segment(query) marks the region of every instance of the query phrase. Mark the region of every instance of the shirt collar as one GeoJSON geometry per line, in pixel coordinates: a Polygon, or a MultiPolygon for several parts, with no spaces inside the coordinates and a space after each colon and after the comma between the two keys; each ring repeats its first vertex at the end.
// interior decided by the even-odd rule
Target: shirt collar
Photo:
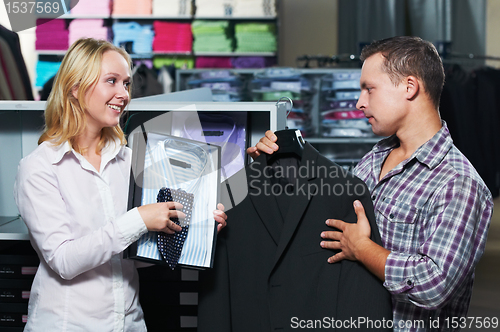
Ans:
{"type": "MultiPolygon", "coordinates": [[[[102,151],[101,157],[106,160],[106,162],[116,157],[125,160],[125,146],[121,145],[120,140],[116,138],[115,140],[110,142],[106,145],[102,151]]],[[[72,149],[68,141],[64,142],[64,143],[57,146],[52,144],[52,148],[54,152],[51,158],[51,163],[55,164],[59,163],[68,152],[76,153],[75,149],[72,149]]]]}
{"type": "MultiPolygon", "coordinates": [[[[452,146],[453,142],[446,123],[443,119],[442,121],[442,127],[431,139],[419,147],[408,160],[409,161],[415,158],[423,164],[432,169],[438,165],[452,146]]],[[[374,151],[376,153],[381,153],[396,148],[399,144],[399,140],[396,135],[392,135],[376,144],[374,151]]]]}

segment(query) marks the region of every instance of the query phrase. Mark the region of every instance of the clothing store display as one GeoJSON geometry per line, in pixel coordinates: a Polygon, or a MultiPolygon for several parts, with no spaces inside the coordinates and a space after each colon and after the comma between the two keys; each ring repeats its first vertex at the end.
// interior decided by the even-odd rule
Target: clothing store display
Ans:
{"type": "Polygon", "coordinates": [[[155,34],[152,47],[154,52],[192,52],[192,38],[191,24],[189,23],[154,21],[153,26],[155,34]]]}
{"type": "Polygon", "coordinates": [[[35,86],[39,88],[42,88],[48,80],[55,76],[61,64],[61,62],[42,61],[39,60],[36,65],[36,75],[35,86]]]}
{"type": "Polygon", "coordinates": [[[80,154],[71,149],[68,142],[56,147],[46,140],[20,162],[18,176],[14,190],[14,197],[29,231],[30,241],[41,260],[31,288],[29,303],[29,316],[25,331],[56,331],[64,328],[69,331],[146,331],[142,310],[138,300],[139,283],[137,270],[133,261],[122,259],[122,251],[148,231],[137,209],[127,210],[127,198],[130,169],[131,150],[121,145],[119,140],[110,142],[101,153],[101,166],[99,172],[80,154]]]}
{"type": "Polygon", "coordinates": [[[276,0],[235,0],[233,4],[232,13],[232,17],[274,17],[277,15],[276,8],[276,0]]]}
{"type": "Polygon", "coordinates": [[[276,52],[277,46],[276,27],[274,23],[236,23],[234,28],[235,32],[236,45],[235,52],[276,52]]]}
{"type": "Polygon", "coordinates": [[[154,68],[158,69],[164,66],[168,66],[172,65],[176,68],[181,69],[193,69],[194,67],[194,58],[191,56],[155,56],[153,59],[153,64],[154,68]]]}
{"type": "MultiPolygon", "coordinates": [[[[173,136],[153,133],[146,133],[147,141],[144,141],[144,132],[135,132],[132,141],[134,178],[129,194],[129,206],[139,206],[157,202],[159,192],[161,188],[174,188],[193,195],[194,199],[189,229],[178,263],[180,265],[199,268],[207,268],[212,266],[214,243],[216,236],[216,227],[213,214],[219,199],[220,167],[220,147],[206,144],[173,136]]],[[[158,248],[158,232],[149,231],[128,249],[127,257],[159,264],[166,264],[158,248]]]]}
{"type": "Polygon", "coordinates": [[[90,38],[101,39],[111,41],[111,31],[110,27],[104,26],[104,19],[75,19],[69,22],[69,45],[71,45],[77,40],[81,38],[90,38]]]}
{"type": "Polygon", "coordinates": [[[155,95],[162,94],[163,92],[163,88],[162,84],[158,81],[156,72],[152,69],[148,68],[145,64],[141,64],[140,66],[135,68],[133,75],[132,74],[134,84],[132,86],[132,97],[137,98],[155,95]]]}
{"type": "Polygon", "coordinates": [[[232,58],[230,57],[219,57],[197,56],[196,59],[196,68],[231,68],[233,67],[232,62],[232,58]]]}
{"type": "Polygon", "coordinates": [[[152,0],[113,0],[113,4],[112,15],[152,15],[152,0]]]}
{"type": "Polygon", "coordinates": [[[117,22],[112,25],[112,29],[114,34],[113,43],[117,46],[124,46],[127,51],[129,52],[141,54],[142,53],[151,53],[154,35],[152,25],[148,24],[140,24],[136,22],[117,22]],[[128,47],[127,43],[131,43],[131,50],[127,49],[128,47]]]}
{"type": "Polygon", "coordinates": [[[344,70],[327,75],[321,78],[320,85],[321,90],[320,95],[321,122],[320,135],[324,137],[373,137],[374,135],[370,125],[362,112],[356,109],[356,105],[360,92],[359,80],[361,75],[359,68],[354,70],[344,70]]]}
{"type": "Polygon", "coordinates": [[[113,4],[113,0],[72,0],[71,5],[71,11],[70,11],[72,15],[102,15],[106,16],[110,15],[113,4]]]}
{"type": "Polygon", "coordinates": [[[196,17],[272,17],[276,16],[276,0],[196,0],[196,17]]]}
{"type": "Polygon", "coordinates": [[[184,242],[187,236],[192,215],[193,202],[194,198],[193,195],[182,190],[178,190],[167,188],[161,188],[157,197],[157,202],[167,202],[171,201],[180,203],[183,205],[182,212],[186,214],[186,218],[179,222],[178,218],[172,218],[171,220],[182,227],[182,230],[173,234],[167,234],[162,232],[158,232],[158,248],[168,266],[173,270],[178,263],[182,250],[184,242]]]}
{"type": "Polygon", "coordinates": [[[35,46],[36,50],[67,50],[69,46],[69,31],[66,25],[66,20],[37,19],[36,24],[36,39],[35,46]]]}
{"type": "Polygon", "coordinates": [[[10,53],[13,60],[14,58],[14,64],[10,65],[6,63],[2,65],[2,76],[5,83],[0,84],[0,90],[2,89],[13,90],[13,96],[9,91],[10,98],[0,98],[2,100],[15,99],[18,97],[22,100],[33,100],[33,94],[30,80],[21,50],[19,36],[16,32],[11,31],[0,25],[0,58],[6,59],[10,53]],[[20,78],[12,80],[7,80],[7,77],[14,77],[19,77],[20,78]]]}
{"type": "Polygon", "coordinates": [[[482,180],[466,158],[454,145],[445,122],[434,136],[415,151],[412,156],[394,168],[380,181],[379,176],[383,164],[390,152],[400,144],[395,135],[381,141],[359,162],[353,173],[366,182],[372,196],[383,247],[391,251],[385,265],[385,286],[392,295],[395,326],[400,321],[443,321],[450,317],[466,317],[471,297],[474,278],[474,269],[484,250],[493,204],[491,195],[482,180]],[[422,308],[414,303],[424,303],[433,309],[422,308]]]}
{"type": "Polygon", "coordinates": [[[26,100],[27,97],[25,91],[20,73],[16,64],[16,60],[10,48],[8,43],[2,38],[0,38],[0,65],[2,68],[3,74],[12,100],[26,100]]]}
{"type": "Polygon", "coordinates": [[[153,16],[176,17],[188,17],[192,14],[193,10],[192,1],[190,0],[152,0],[152,10],[153,16]]]}
{"type": "Polygon", "coordinates": [[[196,8],[195,17],[218,17],[231,16],[232,12],[232,4],[233,0],[197,0],[195,4],[196,8]]]}
{"type": "Polygon", "coordinates": [[[192,75],[187,81],[187,85],[189,89],[204,87],[211,89],[213,101],[225,102],[246,100],[243,81],[240,75],[232,73],[228,70],[215,70],[213,71],[205,71],[192,75]]]}
{"type": "Polygon", "coordinates": [[[314,127],[312,123],[311,109],[313,104],[312,99],[315,91],[309,79],[299,71],[293,68],[278,68],[267,68],[261,71],[256,71],[249,85],[252,101],[276,101],[283,97],[287,97],[293,101],[293,107],[287,121],[287,126],[291,128],[296,128],[300,130],[303,137],[311,136],[314,132],[314,127]]]}
{"type": "Polygon", "coordinates": [[[217,21],[197,20],[192,21],[192,31],[194,39],[193,46],[193,52],[233,52],[233,34],[228,21],[221,20],[217,21]]]}
{"type": "Polygon", "coordinates": [[[232,57],[232,67],[237,68],[260,68],[271,67],[276,65],[276,57],[248,56],[242,56],[238,57],[232,57]]]}
{"type": "MultiPolygon", "coordinates": [[[[375,321],[392,320],[391,300],[390,295],[379,280],[358,262],[346,260],[333,264],[327,263],[327,258],[333,255],[334,251],[322,249],[320,245],[322,231],[332,230],[325,224],[325,219],[336,218],[353,224],[357,219],[353,206],[354,200],[360,200],[364,207],[371,227],[371,239],[377,243],[381,244],[369,193],[364,183],[339,166],[321,156],[309,143],[305,143],[301,159],[281,157],[269,164],[272,156],[263,154],[243,170],[237,173],[223,184],[222,200],[230,223],[219,235],[213,269],[200,272],[200,290],[198,310],[198,332],[212,331],[217,332],[235,331],[239,332],[272,331],[293,331],[293,318],[312,320],[322,320],[326,317],[333,317],[337,320],[348,320],[354,317],[364,317],[375,321]],[[249,189],[246,197],[242,189],[249,189]],[[241,201],[235,206],[232,202],[241,201]]],[[[358,326],[359,330],[374,331],[369,326],[358,326]]]]}

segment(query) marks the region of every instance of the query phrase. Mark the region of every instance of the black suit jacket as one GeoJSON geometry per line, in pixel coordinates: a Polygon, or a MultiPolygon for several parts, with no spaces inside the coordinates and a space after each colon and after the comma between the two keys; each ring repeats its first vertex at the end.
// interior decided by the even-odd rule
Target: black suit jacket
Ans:
{"type": "Polygon", "coordinates": [[[265,195],[272,190],[273,181],[268,176],[267,155],[262,155],[246,168],[229,179],[222,187],[227,189],[223,201],[228,210],[228,225],[218,236],[214,269],[201,272],[201,285],[198,312],[198,332],[236,332],[291,331],[298,327],[315,326],[317,330],[336,326],[335,320],[342,320],[348,329],[373,331],[377,325],[359,325],[359,319],[373,322],[392,319],[390,295],[379,280],[359,263],[345,260],[335,264],[329,264],[327,260],[334,252],[320,247],[321,231],[331,230],[325,223],[326,219],[334,218],[353,223],[357,221],[353,206],[354,199],[361,200],[371,224],[372,238],[376,243],[381,244],[368,188],[363,182],[319,154],[310,144],[306,143],[299,168],[299,173],[294,194],[289,196],[289,209],[283,218],[274,195],[265,195]],[[234,206],[243,185],[248,185],[248,194],[240,203],[234,206]]]}

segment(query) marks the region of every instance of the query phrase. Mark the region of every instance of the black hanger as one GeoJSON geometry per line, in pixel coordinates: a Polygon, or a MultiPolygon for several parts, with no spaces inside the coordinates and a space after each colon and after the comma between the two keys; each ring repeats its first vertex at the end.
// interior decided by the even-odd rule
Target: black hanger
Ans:
{"type": "Polygon", "coordinates": [[[293,156],[298,157],[300,160],[302,157],[302,153],[304,148],[305,142],[301,134],[300,130],[296,129],[290,129],[289,130],[287,126],[286,129],[277,131],[274,133],[277,137],[276,145],[280,148],[272,155],[276,157],[293,156]]]}

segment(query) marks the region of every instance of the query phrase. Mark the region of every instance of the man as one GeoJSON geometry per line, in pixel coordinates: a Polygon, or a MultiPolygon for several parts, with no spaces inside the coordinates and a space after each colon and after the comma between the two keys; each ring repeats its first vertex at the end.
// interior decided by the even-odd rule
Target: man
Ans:
{"type": "MultiPolygon", "coordinates": [[[[363,208],[359,202],[353,203],[358,219],[357,224],[348,224],[340,220],[327,219],[326,224],[336,229],[322,234],[322,248],[342,250],[328,259],[331,264],[346,259],[359,261],[381,280],[393,297],[394,331],[447,331],[457,329],[453,321],[466,316],[471,298],[475,267],[484,251],[493,205],[491,193],[466,157],[454,146],[445,122],[440,119],[438,108],[444,80],[444,71],[440,57],[432,44],[416,37],[400,36],[374,42],[363,49],[361,57],[364,61],[360,77],[361,94],[356,106],[367,116],[375,134],[389,137],[380,141],[359,163],[354,170],[355,175],[365,181],[371,193],[383,246],[376,245],[368,237],[370,230],[363,208]]],[[[246,151],[255,158],[261,152],[270,153],[278,149],[272,132],[268,131],[258,144],[246,151]]]]}

